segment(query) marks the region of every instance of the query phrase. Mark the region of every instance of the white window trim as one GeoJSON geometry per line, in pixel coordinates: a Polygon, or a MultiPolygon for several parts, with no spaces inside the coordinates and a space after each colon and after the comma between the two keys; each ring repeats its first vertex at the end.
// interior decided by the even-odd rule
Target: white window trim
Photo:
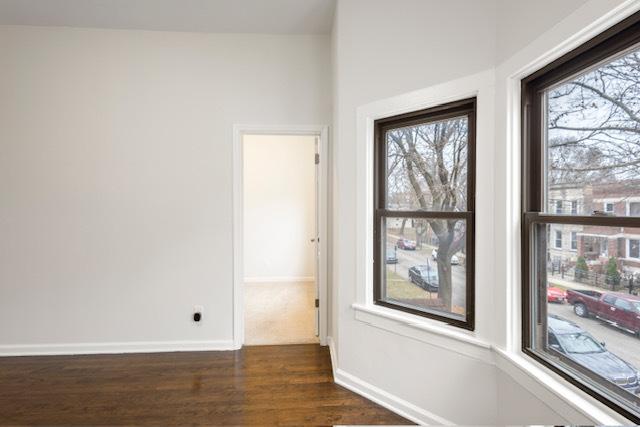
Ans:
{"type": "Polygon", "coordinates": [[[563,247],[563,234],[561,230],[555,230],[554,241],[554,245],[555,249],[562,249],[563,247]],[[558,247],[558,233],[560,233],[560,244],[558,247]]]}
{"type": "Polygon", "coordinates": [[[475,331],[467,331],[448,325],[444,322],[405,313],[399,316],[400,311],[375,305],[373,301],[373,198],[374,120],[433,107],[447,103],[473,97],[477,97],[476,126],[476,169],[476,241],[492,242],[493,221],[491,213],[493,178],[493,150],[485,147],[491,147],[494,129],[494,70],[490,69],[467,77],[364,105],[357,109],[357,126],[356,145],[358,154],[356,167],[357,187],[356,271],[356,302],[352,307],[357,313],[357,319],[376,327],[383,327],[401,335],[408,335],[407,326],[411,327],[411,335],[422,334],[427,339],[435,333],[476,346],[484,346],[482,336],[490,334],[481,332],[490,320],[490,305],[491,295],[482,284],[483,280],[493,280],[489,270],[483,268],[491,263],[491,255],[488,251],[476,254],[476,304],[475,331]],[[394,318],[395,326],[390,328],[389,317],[394,318]],[[486,168],[486,173],[479,172],[486,168]]]}
{"type": "Polygon", "coordinates": [[[615,212],[615,202],[610,201],[607,201],[603,202],[603,208],[604,212],[612,213],[615,212]],[[612,209],[610,210],[607,209],[608,204],[612,206],[612,209]]]}
{"type": "MultiPolygon", "coordinates": [[[[626,256],[624,259],[635,261],[640,261],[640,256],[638,257],[632,257],[631,254],[630,247],[631,249],[630,241],[633,240],[638,240],[640,245],[640,239],[633,239],[627,238],[626,241],[626,256]]],[[[640,254],[640,249],[639,252],[640,254]]]]}
{"type": "Polygon", "coordinates": [[[577,252],[578,246],[578,233],[575,231],[570,231],[570,250],[573,252],[577,252]],[[573,236],[574,232],[576,236],[575,242],[576,240],[576,248],[573,248],[573,236]]]}
{"type": "Polygon", "coordinates": [[[578,200],[571,200],[570,203],[570,211],[572,215],[577,215],[579,210],[579,204],[578,200]],[[574,212],[573,206],[574,202],[576,207],[575,211],[574,212]]]}
{"type": "Polygon", "coordinates": [[[627,216],[630,216],[630,204],[633,203],[640,203],[640,197],[631,197],[627,199],[626,198],[625,211],[627,216]]]}

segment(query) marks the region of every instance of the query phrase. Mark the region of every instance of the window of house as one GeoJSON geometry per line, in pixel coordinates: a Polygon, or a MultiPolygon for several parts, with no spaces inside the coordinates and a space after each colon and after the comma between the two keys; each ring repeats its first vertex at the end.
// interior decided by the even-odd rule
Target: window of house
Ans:
{"type": "Polygon", "coordinates": [[[562,247],[562,232],[558,230],[555,233],[555,247],[559,249],[563,248],[562,247]]]}
{"type": "Polygon", "coordinates": [[[571,213],[572,215],[576,215],[578,212],[578,202],[574,200],[575,201],[571,201],[571,213]]]}
{"type": "Polygon", "coordinates": [[[629,258],[633,258],[640,259],[640,240],[634,239],[629,239],[628,242],[628,256],[629,258]]]}
{"type": "Polygon", "coordinates": [[[613,213],[614,211],[614,203],[609,202],[605,202],[607,203],[604,203],[604,208],[605,212],[609,213],[613,213]]]}
{"type": "MultiPolygon", "coordinates": [[[[550,248],[558,247],[558,235],[548,235],[550,228],[572,226],[571,247],[577,251],[575,271],[564,275],[563,286],[580,290],[593,271],[606,276],[597,286],[616,286],[629,266],[627,257],[640,257],[640,240],[629,239],[627,247],[608,248],[606,240],[640,226],[640,206],[630,204],[625,215],[602,215],[599,210],[614,212],[614,205],[640,196],[640,152],[638,142],[640,91],[640,14],[636,14],[522,81],[523,111],[523,229],[522,256],[523,298],[523,351],[573,384],[636,423],[640,422],[639,376],[640,366],[640,341],[633,334],[626,334],[611,328],[604,328],[587,316],[583,318],[561,304],[547,304],[547,287],[559,274],[547,265],[551,257],[550,248]],[[571,214],[559,216],[549,201],[551,197],[569,186],[592,200],[599,200],[583,213],[571,206],[571,214]],[[584,237],[584,245],[577,246],[577,233],[584,237]],[[577,343],[589,343],[588,357],[584,357],[587,347],[577,343]],[[558,343],[573,343],[561,346],[563,351],[557,351],[558,343]]],[[[615,309],[602,311],[604,319],[619,324],[625,322],[615,309]]],[[[633,332],[640,332],[640,323],[634,320],[626,326],[633,332]]]]}
{"type": "Polygon", "coordinates": [[[563,204],[562,200],[557,200],[555,206],[555,210],[557,214],[562,214],[563,212],[563,204]]]}
{"type": "Polygon", "coordinates": [[[629,202],[629,211],[628,215],[633,216],[640,216],[640,202],[629,202]]]}
{"type": "Polygon", "coordinates": [[[474,329],[474,252],[475,126],[476,100],[474,98],[416,112],[375,121],[375,163],[374,288],[374,302],[379,305],[439,320],[467,329],[474,329]],[[385,251],[389,245],[397,247],[397,263],[388,263],[385,251]]]}

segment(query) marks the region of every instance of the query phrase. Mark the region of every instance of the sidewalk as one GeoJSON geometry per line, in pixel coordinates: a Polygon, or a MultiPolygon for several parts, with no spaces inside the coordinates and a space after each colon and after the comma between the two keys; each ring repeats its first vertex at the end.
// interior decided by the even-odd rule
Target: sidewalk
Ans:
{"type": "MultiPolygon", "coordinates": [[[[606,289],[594,286],[572,281],[548,274],[547,277],[547,281],[550,286],[554,285],[570,289],[579,290],[589,290],[601,292],[613,292],[613,291],[606,289]]],[[[628,289],[622,286],[614,292],[620,292],[626,293],[628,289]]]]}

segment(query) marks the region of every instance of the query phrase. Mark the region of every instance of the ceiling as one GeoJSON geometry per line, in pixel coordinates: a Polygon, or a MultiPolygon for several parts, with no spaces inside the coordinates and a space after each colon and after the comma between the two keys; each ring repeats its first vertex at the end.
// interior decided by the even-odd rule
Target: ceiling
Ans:
{"type": "Polygon", "coordinates": [[[0,0],[0,24],[17,25],[60,26],[98,28],[227,33],[306,34],[325,34],[331,31],[335,4],[335,0],[0,0]]]}

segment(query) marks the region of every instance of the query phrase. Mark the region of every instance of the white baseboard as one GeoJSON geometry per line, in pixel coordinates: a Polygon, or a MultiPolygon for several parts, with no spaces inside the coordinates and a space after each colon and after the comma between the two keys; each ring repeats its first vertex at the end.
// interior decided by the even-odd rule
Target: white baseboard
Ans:
{"type": "Polygon", "coordinates": [[[336,383],[378,404],[407,419],[420,425],[456,425],[451,421],[438,416],[415,405],[366,382],[338,368],[338,360],[335,343],[333,337],[327,336],[327,343],[329,347],[335,384],[336,383]]]}
{"type": "Polygon", "coordinates": [[[420,425],[455,425],[455,423],[423,409],[409,402],[387,392],[358,378],[334,367],[334,379],[336,383],[378,404],[407,419],[420,425]]]}
{"type": "Polygon", "coordinates": [[[244,277],[244,283],[281,283],[304,282],[314,282],[316,279],[312,276],[273,276],[269,277],[244,277]]]}
{"type": "Polygon", "coordinates": [[[232,340],[222,340],[220,341],[178,341],[144,342],[98,343],[54,344],[20,345],[0,345],[0,357],[19,356],[56,355],[104,354],[139,353],[172,352],[201,351],[225,351],[234,349],[232,340]]]}

